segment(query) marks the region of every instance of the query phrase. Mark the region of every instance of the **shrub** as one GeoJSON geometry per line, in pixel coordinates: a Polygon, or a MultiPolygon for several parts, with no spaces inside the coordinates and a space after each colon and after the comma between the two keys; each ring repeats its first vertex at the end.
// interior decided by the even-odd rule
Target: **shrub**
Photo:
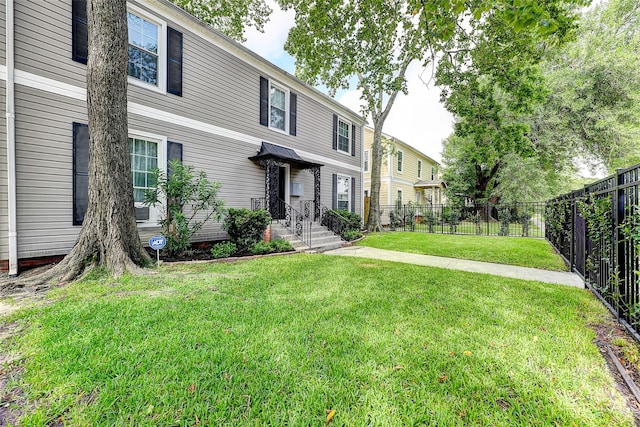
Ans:
{"type": "Polygon", "coordinates": [[[237,248],[234,242],[227,241],[227,242],[218,243],[213,246],[211,250],[211,255],[212,253],[213,258],[217,259],[222,258],[227,258],[233,256],[237,252],[237,248]]]}
{"type": "Polygon", "coordinates": [[[238,253],[246,253],[256,243],[261,241],[263,234],[267,228],[271,220],[271,216],[266,210],[262,209],[257,210],[239,209],[230,208],[224,221],[223,226],[227,232],[231,241],[236,244],[238,253]]]}
{"type": "Polygon", "coordinates": [[[254,243],[249,247],[249,252],[254,255],[262,255],[272,253],[275,251],[273,246],[269,242],[259,241],[254,243]]]}
{"type": "Polygon", "coordinates": [[[360,231],[362,224],[361,216],[356,213],[344,210],[330,210],[325,212],[322,219],[322,224],[331,228],[334,232],[338,232],[343,239],[349,241],[360,237],[360,231]]]}
{"type": "Polygon", "coordinates": [[[224,202],[216,197],[220,186],[219,182],[210,182],[203,171],[195,172],[192,166],[185,166],[178,160],[171,160],[169,164],[170,175],[156,168],[152,172],[155,186],[145,191],[144,203],[148,206],[160,206],[160,218],[159,223],[163,228],[167,243],[165,249],[171,254],[183,253],[189,249],[191,237],[206,223],[211,220],[219,221],[222,215],[224,202]],[[184,207],[190,207],[189,211],[185,214],[184,207]],[[194,219],[198,215],[199,220],[194,219]]]}
{"type": "Polygon", "coordinates": [[[277,240],[272,240],[270,243],[274,250],[274,252],[287,252],[292,251],[294,250],[290,242],[289,242],[285,240],[275,239],[277,240]]]}

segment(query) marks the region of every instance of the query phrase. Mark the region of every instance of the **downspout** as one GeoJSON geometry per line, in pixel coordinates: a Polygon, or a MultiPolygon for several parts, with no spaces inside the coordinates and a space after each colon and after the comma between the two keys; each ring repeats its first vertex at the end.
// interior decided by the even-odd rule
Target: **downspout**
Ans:
{"type": "Polygon", "coordinates": [[[392,154],[391,152],[387,154],[388,156],[387,162],[388,166],[388,170],[389,174],[388,179],[388,205],[393,206],[391,205],[395,205],[392,195],[393,191],[393,171],[394,167],[393,163],[392,154]]]}
{"type": "Polygon", "coordinates": [[[17,238],[16,182],[15,147],[15,102],[14,54],[14,0],[6,0],[6,35],[5,40],[6,46],[6,97],[5,101],[6,113],[6,129],[8,188],[8,232],[9,254],[9,275],[14,276],[18,275],[17,238]]]}

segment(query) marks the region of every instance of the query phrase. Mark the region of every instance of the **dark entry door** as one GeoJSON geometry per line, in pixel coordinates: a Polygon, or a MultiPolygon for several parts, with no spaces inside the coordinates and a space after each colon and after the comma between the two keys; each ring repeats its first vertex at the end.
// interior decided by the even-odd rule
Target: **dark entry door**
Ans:
{"type": "Polygon", "coordinates": [[[276,198],[273,202],[271,213],[273,219],[284,219],[286,210],[285,208],[284,201],[286,197],[286,167],[279,166],[277,173],[277,183],[275,187],[277,189],[276,194],[276,198]]]}

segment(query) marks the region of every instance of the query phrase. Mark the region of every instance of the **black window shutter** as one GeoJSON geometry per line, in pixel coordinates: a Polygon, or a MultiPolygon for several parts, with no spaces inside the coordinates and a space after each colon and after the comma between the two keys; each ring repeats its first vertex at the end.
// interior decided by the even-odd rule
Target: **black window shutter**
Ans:
{"type": "Polygon", "coordinates": [[[167,27],[167,40],[168,44],[167,51],[167,92],[178,96],[182,96],[183,49],[183,37],[182,33],[172,28],[167,27]]]}
{"type": "Polygon", "coordinates": [[[87,4],[86,0],[72,0],[72,60],[85,64],[87,63],[88,53],[88,31],[87,8],[87,4]]]}
{"type": "Polygon", "coordinates": [[[337,174],[332,174],[332,209],[337,209],[337,174]]]}
{"type": "Polygon", "coordinates": [[[171,168],[170,162],[173,160],[178,160],[182,163],[183,155],[183,145],[180,143],[168,141],[167,144],[167,176],[170,176],[173,172],[171,168]]]}
{"type": "Polygon", "coordinates": [[[351,155],[354,156],[356,155],[356,127],[353,123],[351,129],[351,155]]]}
{"type": "Polygon", "coordinates": [[[338,129],[338,117],[335,113],[333,116],[333,147],[332,145],[333,150],[337,150],[338,129]]]}
{"type": "Polygon", "coordinates": [[[352,177],[351,180],[351,199],[350,203],[351,207],[350,211],[355,213],[355,208],[356,188],[356,181],[354,177],[352,177]]]}
{"type": "Polygon", "coordinates": [[[89,140],[88,125],[74,122],[73,125],[73,225],[82,225],[83,220],[88,206],[88,187],[89,147],[89,140]]]}
{"type": "Polygon", "coordinates": [[[269,84],[268,79],[261,76],[260,79],[260,124],[264,126],[268,126],[269,106],[269,84]]]}
{"type": "Polygon", "coordinates": [[[296,136],[297,130],[297,95],[294,93],[290,93],[290,117],[289,132],[291,136],[296,136]]]}

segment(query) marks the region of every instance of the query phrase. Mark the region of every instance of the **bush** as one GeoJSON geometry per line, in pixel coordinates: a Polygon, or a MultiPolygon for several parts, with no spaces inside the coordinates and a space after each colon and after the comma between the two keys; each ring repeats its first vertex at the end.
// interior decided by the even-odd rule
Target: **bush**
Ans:
{"type": "Polygon", "coordinates": [[[271,216],[266,210],[262,209],[257,210],[239,209],[230,208],[224,221],[223,226],[227,232],[231,241],[235,243],[237,248],[237,253],[246,253],[256,243],[261,241],[264,233],[271,221],[271,216]]]}
{"type": "Polygon", "coordinates": [[[212,256],[216,259],[223,258],[227,258],[233,256],[237,252],[237,248],[235,243],[227,241],[228,242],[224,242],[216,244],[212,247],[211,252],[212,256]]]}
{"type": "Polygon", "coordinates": [[[270,243],[271,242],[258,241],[249,247],[249,252],[254,255],[262,255],[272,253],[275,251],[273,247],[270,243]]]}
{"type": "Polygon", "coordinates": [[[172,255],[186,252],[190,247],[191,237],[206,223],[211,220],[219,221],[222,215],[224,202],[216,197],[220,186],[219,182],[210,182],[203,171],[195,172],[192,166],[185,166],[178,160],[171,160],[169,164],[170,175],[156,168],[152,172],[155,186],[145,191],[143,203],[147,206],[160,206],[160,219],[158,224],[162,226],[167,242],[165,249],[172,255]],[[187,215],[184,211],[185,205],[191,207],[187,215]],[[194,219],[198,213],[200,220],[194,219]]]}
{"type": "Polygon", "coordinates": [[[362,224],[361,216],[356,213],[344,210],[329,210],[323,214],[322,225],[330,227],[335,232],[339,233],[344,240],[351,241],[361,236],[360,231],[362,224]]]}
{"type": "Polygon", "coordinates": [[[277,240],[272,240],[270,243],[274,250],[274,252],[287,252],[292,251],[294,250],[290,242],[289,242],[285,240],[275,239],[277,240]]]}

